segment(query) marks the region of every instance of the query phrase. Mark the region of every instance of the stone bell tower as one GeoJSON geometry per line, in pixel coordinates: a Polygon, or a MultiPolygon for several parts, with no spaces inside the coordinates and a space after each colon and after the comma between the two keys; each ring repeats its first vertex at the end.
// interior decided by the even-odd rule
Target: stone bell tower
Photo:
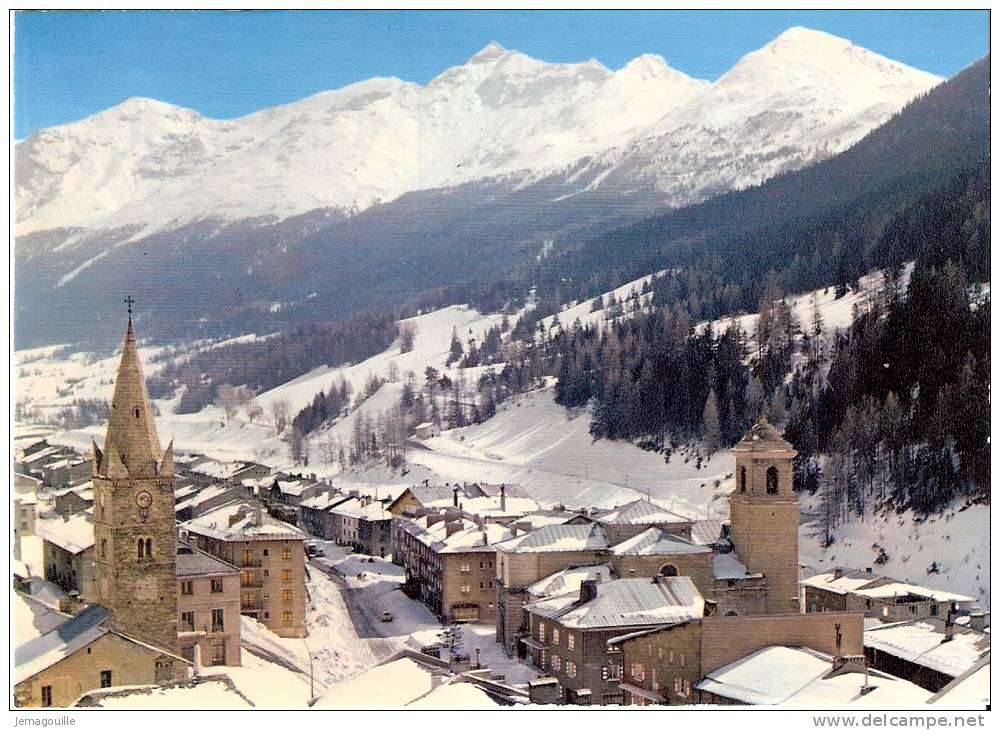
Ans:
{"type": "Polygon", "coordinates": [[[172,441],[165,453],[161,452],[153,419],[153,414],[138,358],[129,297],[129,318],[115,384],[103,450],[93,443],[95,566],[97,601],[113,612],[115,625],[124,633],[175,653],[178,649],[177,623],[176,546],[175,510],[173,488],[174,469],[172,441]]]}
{"type": "Polygon", "coordinates": [[[799,612],[799,574],[798,551],[799,501],[793,487],[793,462],[797,452],[763,416],[742,440],[732,448],[735,464],[734,474],[736,486],[730,497],[730,537],[736,554],[750,571],[763,573],[768,586],[766,610],[769,614],[799,612]]]}

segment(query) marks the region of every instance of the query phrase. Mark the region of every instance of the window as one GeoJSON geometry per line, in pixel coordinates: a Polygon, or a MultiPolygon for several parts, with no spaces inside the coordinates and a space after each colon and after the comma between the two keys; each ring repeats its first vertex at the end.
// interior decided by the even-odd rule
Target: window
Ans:
{"type": "Polygon", "coordinates": [[[140,418],[140,411],[139,407],[135,407],[133,410],[134,417],[136,418],[140,418]]]}
{"type": "Polygon", "coordinates": [[[41,698],[43,707],[50,707],[52,704],[52,688],[49,684],[41,687],[41,698]]]}
{"type": "Polygon", "coordinates": [[[575,636],[571,632],[567,632],[567,649],[573,650],[575,646],[575,636]]]}
{"type": "Polygon", "coordinates": [[[212,646],[211,664],[215,666],[225,665],[225,644],[220,642],[212,646]]]}
{"type": "Polygon", "coordinates": [[[290,611],[284,611],[282,618],[282,624],[285,626],[291,626],[293,622],[292,618],[294,614],[290,611]]]}
{"type": "Polygon", "coordinates": [[[194,616],[194,612],[181,612],[181,627],[183,631],[194,631],[195,621],[194,616]]]}
{"type": "Polygon", "coordinates": [[[281,570],[281,577],[282,581],[292,581],[292,570],[286,568],[281,570]]]}
{"type": "Polygon", "coordinates": [[[211,581],[211,593],[223,593],[224,590],[223,579],[219,578],[212,578],[211,581]]]}
{"type": "Polygon", "coordinates": [[[663,648],[658,646],[657,651],[657,656],[658,660],[662,661],[663,659],[663,648]]]}
{"type": "Polygon", "coordinates": [[[538,627],[538,639],[541,643],[545,641],[545,626],[543,622],[539,622],[538,627]]]}
{"type": "Polygon", "coordinates": [[[741,465],[740,472],[740,492],[746,492],[746,484],[747,480],[746,477],[746,468],[741,465]]]}
{"type": "Polygon", "coordinates": [[[263,572],[263,577],[269,577],[269,571],[268,569],[264,569],[263,572]]]}
{"type": "Polygon", "coordinates": [[[561,670],[562,663],[561,658],[557,655],[552,655],[551,659],[551,663],[553,670],[557,671],[561,670]]]}
{"type": "Polygon", "coordinates": [[[193,581],[181,581],[181,595],[193,595],[193,581]]]}
{"type": "Polygon", "coordinates": [[[252,549],[243,549],[241,553],[242,566],[251,566],[253,563],[253,553],[252,549]]]}
{"type": "Polygon", "coordinates": [[[767,494],[772,495],[778,494],[778,472],[776,467],[772,466],[767,469],[766,476],[766,490],[767,494]]]}
{"type": "Polygon", "coordinates": [[[659,684],[657,680],[657,670],[655,666],[651,670],[651,685],[653,690],[655,691],[659,689],[659,684]]]}
{"type": "Polygon", "coordinates": [[[137,542],[137,558],[142,561],[145,557],[145,541],[140,537],[137,542]]]}
{"type": "Polygon", "coordinates": [[[112,686],[112,670],[102,670],[100,674],[100,683],[101,688],[107,688],[112,686]]]}
{"type": "Polygon", "coordinates": [[[212,609],[211,615],[212,627],[212,632],[219,632],[224,631],[224,610],[220,608],[212,609]]]}
{"type": "Polygon", "coordinates": [[[682,685],[682,692],[684,696],[691,696],[691,687],[689,679],[684,679],[682,685]]]}
{"type": "MultiPolygon", "coordinates": [[[[102,559],[105,559],[107,556],[107,542],[106,538],[102,538],[101,543],[100,554],[102,559]]],[[[24,527],[22,524],[22,528],[24,527]]]]}
{"type": "Polygon", "coordinates": [[[674,692],[677,694],[681,694],[682,690],[682,683],[680,677],[674,677],[674,692]]]}
{"type": "Polygon", "coordinates": [[[566,672],[569,677],[574,678],[577,676],[577,671],[575,662],[570,661],[566,661],[566,672]]]}
{"type": "Polygon", "coordinates": [[[282,589],[281,594],[281,599],[283,603],[288,603],[292,601],[292,589],[282,589]]]}
{"type": "Polygon", "coordinates": [[[281,555],[281,560],[291,560],[291,548],[282,548],[281,555]]]}
{"type": "Polygon", "coordinates": [[[469,573],[470,571],[470,567],[469,563],[462,563],[460,566],[460,572],[465,573],[469,573]]]}
{"type": "Polygon", "coordinates": [[[558,627],[553,627],[552,636],[552,643],[557,645],[559,642],[560,632],[558,627]]]}
{"type": "Polygon", "coordinates": [[[660,570],[660,575],[667,577],[675,577],[679,575],[678,568],[674,565],[669,563],[662,566],[660,570]]]}
{"type": "Polygon", "coordinates": [[[152,556],[152,542],[151,538],[147,538],[145,543],[146,551],[146,558],[151,560],[152,556]]]}
{"type": "Polygon", "coordinates": [[[471,593],[471,585],[468,583],[463,583],[461,587],[461,593],[463,594],[467,594],[471,593]]]}
{"type": "Polygon", "coordinates": [[[262,553],[263,557],[268,557],[269,555],[269,550],[265,548],[265,549],[262,550],[262,553]]]}
{"type": "Polygon", "coordinates": [[[679,663],[682,668],[685,664],[685,655],[682,653],[680,653],[679,658],[679,663]]]}

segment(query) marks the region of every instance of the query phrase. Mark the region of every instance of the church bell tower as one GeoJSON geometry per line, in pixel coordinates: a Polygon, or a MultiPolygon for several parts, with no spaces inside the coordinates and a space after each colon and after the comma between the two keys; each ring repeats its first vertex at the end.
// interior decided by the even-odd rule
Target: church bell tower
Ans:
{"type": "Polygon", "coordinates": [[[742,440],[732,448],[735,464],[734,475],[736,486],[730,497],[730,538],[737,555],[750,571],[762,573],[767,583],[766,612],[770,614],[799,613],[799,575],[798,552],[799,500],[793,488],[793,461],[798,453],[763,416],[742,440]]]}
{"type": "Polygon", "coordinates": [[[103,450],[93,443],[95,567],[97,602],[113,611],[115,624],[123,633],[174,653],[178,650],[177,623],[176,548],[175,508],[173,489],[174,468],[172,441],[164,453],[160,450],[151,407],[138,356],[131,314],[132,301],[129,297],[129,318],[115,384],[103,450]]]}

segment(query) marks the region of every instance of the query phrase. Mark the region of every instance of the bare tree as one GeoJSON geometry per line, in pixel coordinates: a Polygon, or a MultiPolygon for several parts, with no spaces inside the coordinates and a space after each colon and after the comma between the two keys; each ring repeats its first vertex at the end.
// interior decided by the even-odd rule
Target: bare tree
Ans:
{"type": "Polygon", "coordinates": [[[227,425],[239,407],[239,397],[236,388],[229,384],[224,383],[217,386],[214,404],[223,410],[225,415],[227,425]]]}
{"type": "Polygon", "coordinates": [[[249,422],[252,424],[256,418],[262,417],[264,413],[263,408],[254,400],[250,400],[246,405],[246,412],[249,422]]]}
{"type": "Polygon", "coordinates": [[[290,403],[285,397],[271,402],[270,407],[270,411],[272,415],[274,426],[277,434],[283,433],[288,424],[288,419],[290,408],[290,403]]]}

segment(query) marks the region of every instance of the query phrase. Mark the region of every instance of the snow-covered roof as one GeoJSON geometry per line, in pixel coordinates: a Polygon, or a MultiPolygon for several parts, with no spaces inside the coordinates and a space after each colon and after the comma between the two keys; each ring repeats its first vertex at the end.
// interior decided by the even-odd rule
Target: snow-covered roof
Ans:
{"type": "Polygon", "coordinates": [[[284,494],[295,497],[300,496],[305,489],[317,483],[301,480],[277,480],[275,483],[280,491],[284,494]]]}
{"type": "Polygon", "coordinates": [[[398,527],[414,537],[432,550],[439,553],[493,552],[496,543],[509,539],[512,535],[510,529],[503,525],[492,523],[478,524],[465,518],[438,520],[431,523],[428,515],[415,520],[401,520],[398,527]],[[447,533],[451,525],[451,534],[447,533]]]}
{"type": "Polygon", "coordinates": [[[324,709],[343,708],[374,708],[403,707],[430,693],[442,680],[441,675],[410,658],[403,657],[374,667],[333,687],[314,704],[314,708],[324,709]]]}
{"type": "Polygon", "coordinates": [[[704,545],[697,545],[673,534],[662,528],[652,527],[647,530],[614,546],[611,551],[617,556],[630,555],[657,555],[708,554],[713,551],[704,545]]]}
{"type": "Polygon", "coordinates": [[[287,523],[274,519],[261,510],[257,510],[246,502],[234,502],[210,511],[182,524],[191,532],[224,540],[244,541],[249,540],[304,540],[304,535],[299,529],[287,523]],[[235,518],[231,526],[230,518],[235,518]]]}
{"type": "Polygon", "coordinates": [[[598,565],[571,566],[550,575],[529,586],[526,591],[532,600],[570,593],[579,595],[580,585],[585,580],[596,580],[600,582],[607,582],[616,578],[615,572],[610,564],[606,563],[598,565]]]}
{"type": "Polygon", "coordinates": [[[881,706],[924,703],[930,696],[929,692],[907,681],[870,671],[868,675],[868,685],[876,688],[863,696],[860,690],[865,681],[863,673],[846,673],[827,679],[823,677],[832,671],[831,657],[812,650],[798,647],[771,646],[762,649],[713,671],[695,685],[698,689],[739,702],[756,705],[851,706],[881,706]]]}
{"type": "Polygon", "coordinates": [[[512,553],[554,552],[605,550],[610,549],[610,543],[602,528],[597,524],[572,525],[563,524],[559,525],[547,525],[535,531],[519,535],[496,546],[499,550],[512,553]]]}
{"type": "Polygon", "coordinates": [[[24,464],[32,464],[52,457],[57,454],[62,452],[62,447],[56,446],[50,446],[48,447],[22,458],[21,461],[24,464]]]}
{"type": "Polygon", "coordinates": [[[434,708],[455,709],[495,708],[499,705],[484,691],[473,684],[468,682],[452,681],[441,685],[427,694],[409,703],[407,707],[422,709],[430,709],[434,708]]]}
{"type": "Polygon", "coordinates": [[[649,500],[639,499],[634,501],[596,518],[599,523],[610,525],[650,525],[681,522],[688,522],[688,519],[676,513],[670,511],[649,500]]]}
{"type": "Polygon", "coordinates": [[[713,571],[715,579],[735,579],[758,578],[762,577],[762,573],[750,573],[745,565],[738,559],[734,553],[715,553],[713,556],[713,571]]]}
{"type": "Polygon", "coordinates": [[[176,576],[186,578],[200,576],[231,575],[241,573],[238,568],[215,557],[183,545],[178,548],[176,556],[176,576]]]}
{"type": "Polygon", "coordinates": [[[766,417],[762,416],[750,430],[731,450],[736,453],[749,452],[794,451],[793,446],[783,438],[776,428],[767,421],[766,417]]]}
{"type": "Polygon", "coordinates": [[[422,422],[424,423],[417,424],[414,428],[417,430],[430,428],[436,425],[432,422],[422,422]]]}
{"type": "Polygon", "coordinates": [[[526,611],[555,620],[567,628],[592,629],[615,627],[666,625],[684,622],[704,616],[704,599],[688,576],[651,579],[640,578],[619,579],[596,584],[596,597],[581,604],[579,594],[566,594],[543,599],[525,606],[526,611]]]}
{"type": "Polygon", "coordinates": [[[59,624],[49,631],[36,637],[15,648],[14,665],[14,684],[19,683],[48,668],[86,646],[110,630],[105,624],[112,616],[111,612],[104,607],[94,604],[86,608],[79,614],[59,624]]]}
{"type": "Polygon", "coordinates": [[[35,533],[46,541],[58,546],[71,553],[76,554],[84,551],[94,545],[94,529],[91,517],[88,513],[81,513],[72,516],[67,520],[55,519],[36,520],[35,533]]]}
{"type": "Polygon", "coordinates": [[[722,534],[724,523],[722,520],[712,519],[707,520],[698,520],[693,523],[691,529],[691,541],[696,544],[705,545],[713,545],[719,540],[722,534]]]}
{"type": "Polygon", "coordinates": [[[301,501],[299,506],[303,508],[319,510],[324,510],[346,499],[345,495],[331,492],[322,492],[314,496],[301,501]]]}
{"type": "Polygon", "coordinates": [[[336,504],[329,508],[329,512],[367,521],[374,521],[391,519],[392,515],[381,501],[374,501],[367,503],[359,499],[353,498],[340,504],[336,504]]]}
{"type": "Polygon", "coordinates": [[[33,505],[38,503],[37,496],[34,492],[26,492],[24,493],[15,493],[13,497],[13,501],[22,505],[33,505]]]}
{"type": "Polygon", "coordinates": [[[62,497],[70,493],[75,493],[80,496],[81,491],[93,490],[93,484],[91,480],[83,483],[63,488],[63,489],[52,491],[52,497],[62,497]]]}
{"type": "Polygon", "coordinates": [[[51,631],[69,620],[71,616],[61,612],[34,597],[14,590],[13,594],[13,638],[14,646],[18,647],[51,631]]]}
{"type": "Polygon", "coordinates": [[[872,648],[956,678],[968,670],[990,651],[990,635],[964,626],[952,626],[952,639],[945,641],[946,621],[938,617],[928,617],[872,628],[864,632],[864,643],[867,648],[872,648]]]}
{"type": "Polygon", "coordinates": [[[225,463],[212,460],[208,460],[191,467],[190,471],[207,476],[223,480],[231,478],[235,473],[246,467],[245,462],[233,462],[225,463]]]}
{"type": "Polygon", "coordinates": [[[990,705],[991,701],[990,670],[990,658],[988,654],[981,659],[969,670],[950,682],[931,698],[928,702],[946,706],[953,705],[965,707],[990,705]]]}
{"type": "Polygon", "coordinates": [[[223,495],[230,492],[235,500],[237,493],[237,488],[233,486],[222,484],[217,484],[205,488],[199,491],[189,498],[181,502],[175,503],[175,511],[179,511],[183,509],[197,506],[207,501],[223,495]]]}
{"type": "Polygon", "coordinates": [[[131,710],[156,709],[245,709],[254,706],[237,689],[230,678],[221,674],[199,677],[193,684],[187,683],[164,686],[147,686],[126,688],[116,687],[91,691],[82,697],[81,706],[131,710]]]}
{"type": "Polygon", "coordinates": [[[973,597],[909,583],[861,571],[842,571],[822,573],[800,581],[801,585],[813,587],[843,595],[849,593],[867,598],[885,599],[910,596],[941,602],[971,603],[975,601],[973,597]]]}
{"type": "Polygon", "coordinates": [[[560,525],[581,516],[579,513],[566,510],[538,510],[527,514],[519,516],[516,522],[519,525],[528,524],[531,528],[536,530],[549,525],[560,525]]]}

